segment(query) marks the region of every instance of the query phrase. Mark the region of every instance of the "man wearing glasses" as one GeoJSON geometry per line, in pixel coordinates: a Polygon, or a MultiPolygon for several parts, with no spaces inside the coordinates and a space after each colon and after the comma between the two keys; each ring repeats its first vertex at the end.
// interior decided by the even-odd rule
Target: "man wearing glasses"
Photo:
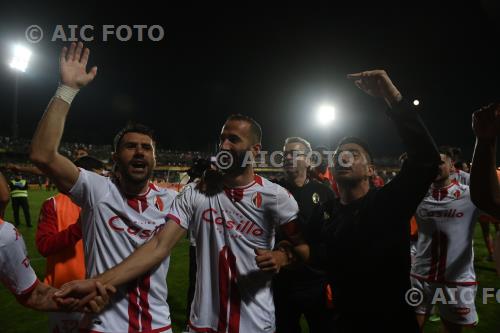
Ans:
{"type": "MultiPolygon", "coordinates": [[[[300,264],[288,269],[282,269],[273,281],[273,289],[276,311],[276,319],[277,333],[301,333],[300,320],[302,313],[308,324],[310,333],[321,332],[330,332],[329,322],[333,316],[329,308],[328,297],[329,286],[326,281],[326,276],[324,272],[304,264],[300,264]]],[[[335,198],[334,192],[326,185],[310,177],[311,159],[312,150],[309,142],[299,137],[290,137],[285,140],[283,157],[284,161],[283,166],[285,173],[285,178],[278,183],[290,192],[299,205],[299,223],[307,242],[308,241],[307,228],[307,223],[313,212],[320,204],[335,198]]],[[[279,240],[285,238],[278,233],[279,240]]]]}

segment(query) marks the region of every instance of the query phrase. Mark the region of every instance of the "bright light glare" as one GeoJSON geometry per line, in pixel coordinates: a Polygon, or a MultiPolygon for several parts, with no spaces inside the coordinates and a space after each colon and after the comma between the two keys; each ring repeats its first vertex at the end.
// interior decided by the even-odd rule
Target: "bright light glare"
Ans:
{"type": "Polygon", "coordinates": [[[415,106],[418,106],[420,103],[421,102],[417,99],[416,98],[413,102],[414,107],[415,106]]]}
{"type": "Polygon", "coordinates": [[[321,105],[318,109],[316,117],[317,117],[317,121],[320,125],[325,126],[326,126],[332,123],[335,119],[335,108],[331,105],[330,105],[324,104],[326,105],[321,105]]]}
{"type": "Polygon", "coordinates": [[[28,49],[27,48],[20,45],[16,45],[14,48],[14,53],[13,58],[10,64],[10,67],[16,70],[18,70],[22,72],[25,72],[32,54],[32,52],[28,49]]]}

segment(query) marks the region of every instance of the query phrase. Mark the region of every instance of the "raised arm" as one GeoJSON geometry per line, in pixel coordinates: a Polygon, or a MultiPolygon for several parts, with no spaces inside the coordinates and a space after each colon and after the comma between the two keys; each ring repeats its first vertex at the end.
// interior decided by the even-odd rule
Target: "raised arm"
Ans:
{"type": "Polygon", "coordinates": [[[500,218],[500,189],[496,171],[496,148],[497,137],[500,132],[500,104],[491,104],[473,113],[472,121],[473,129],[476,136],[476,140],[472,164],[470,179],[470,188],[472,200],[476,206],[495,217],[500,218]]]}
{"type": "Polygon", "coordinates": [[[37,167],[45,174],[53,180],[55,184],[61,192],[66,193],[71,189],[78,179],[79,172],[76,166],[68,159],[58,152],[59,147],[63,133],[66,119],[70,106],[72,100],[80,88],[84,87],[93,80],[97,72],[97,67],[94,67],[87,73],[86,68],[90,52],[88,48],[83,49],[83,43],[72,43],[69,50],[65,47],[62,50],[60,57],[60,68],[61,80],[60,85],[55,95],[51,100],[48,107],[39,123],[35,133],[33,137],[30,149],[30,158],[37,167]]]}

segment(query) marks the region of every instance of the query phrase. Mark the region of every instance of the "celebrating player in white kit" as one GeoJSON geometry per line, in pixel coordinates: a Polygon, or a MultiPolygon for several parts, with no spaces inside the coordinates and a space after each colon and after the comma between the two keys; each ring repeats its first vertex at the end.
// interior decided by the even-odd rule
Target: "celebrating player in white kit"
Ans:
{"type": "Polygon", "coordinates": [[[445,332],[461,332],[462,327],[473,326],[477,323],[477,315],[474,302],[477,286],[476,277],[473,264],[473,236],[478,210],[472,202],[468,186],[454,181],[450,177],[451,163],[451,155],[449,151],[441,150],[441,162],[438,176],[422,202],[417,209],[416,216],[418,227],[418,236],[416,260],[412,268],[412,286],[423,293],[423,302],[416,308],[417,318],[421,331],[433,305],[438,307],[445,332]]]}
{"type": "MultiPolygon", "coordinates": [[[[270,287],[272,274],[288,263],[293,251],[304,259],[308,257],[309,249],[302,241],[295,222],[298,211],[297,203],[285,189],[255,174],[251,163],[243,165],[247,151],[255,157],[261,148],[261,128],[253,119],[237,114],[227,119],[220,135],[220,156],[224,155],[234,163],[223,174],[213,171],[207,171],[202,182],[186,186],[173,203],[167,224],[156,236],[118,266],[100,276],[98,280],[114,285],[119,285],[132,279],[148,270],[166,257],[176,242],[184,236],[188,228],[196,240],[197,282],[189,324],[190,332],[226,332],[230,333],[261,332],[275,332],[274,306],[270,287]],[[274,245],[275,227],[280,227],[290,242],[271,252],[274,245]]],[[[71,292],[71,281],[66,287],[66,291],[71,292]]],[[[82,284],[86,281],[77,281],[73,284],[82,284]]]]}
{"type": "MultiPolygon", "coordinates": [[[[96,74],[96,66],[88,74],[86,69],[89,53],[88,49],[83,50],[83,45],[72,43],[69,49],[63,48],[60,61],[61,84],[41,120],[32,141],[30,157],[35,164],[55,182],[61,192],[68,194],[82,209],[80,216],[84,246],[86,273],[88,277],[104,272],[127,258],[134,250],[154,236],[164,225],[167,211],[176,195],[174,191],[156,188],[150,181],[155,165],[155,143],[151,132],[147,127],[140,125],[128,125],[115,137],[113,159],[116,165],[116,179],[107,178],[85,170],[80,170],[70,161],[57,152],[63,132],[65,120],[72,100],[79,89],[92,81],[96,74]]],[[[113,298],[113,305],[99,315],[89,314],[80,323],[81,332],[171,332],[171,325],[165,281],[170,259],[165,255],[160,261],[144,270],[134,281],[120,287],[113,298]]]]}

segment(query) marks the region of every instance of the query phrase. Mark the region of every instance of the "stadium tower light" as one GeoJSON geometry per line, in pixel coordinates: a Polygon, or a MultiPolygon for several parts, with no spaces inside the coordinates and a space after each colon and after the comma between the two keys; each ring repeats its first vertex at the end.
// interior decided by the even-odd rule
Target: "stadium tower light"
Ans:
{"type": "Polygon", "coordinates": [[[319,106],[319,107],[316,114],[316,117],[318,124],[325,127],[329,125],[334,121],[335,121],[336,117],[335,107],[329,104],[323,104],[319,106]]]}
{"type": "Polygon", "coordinates": [[[10,67],[15,71],[15,76],[14,99],[14,106],[12,115],[12,119],[11,130],[12,138],[16,139],[18,136],[18,89],[19,77],[20,73],[24,73],[28,66],[32,53],[29,49],[19,44],[14,46],[13,51],[13,57],[10,63],[10,67]]]}

